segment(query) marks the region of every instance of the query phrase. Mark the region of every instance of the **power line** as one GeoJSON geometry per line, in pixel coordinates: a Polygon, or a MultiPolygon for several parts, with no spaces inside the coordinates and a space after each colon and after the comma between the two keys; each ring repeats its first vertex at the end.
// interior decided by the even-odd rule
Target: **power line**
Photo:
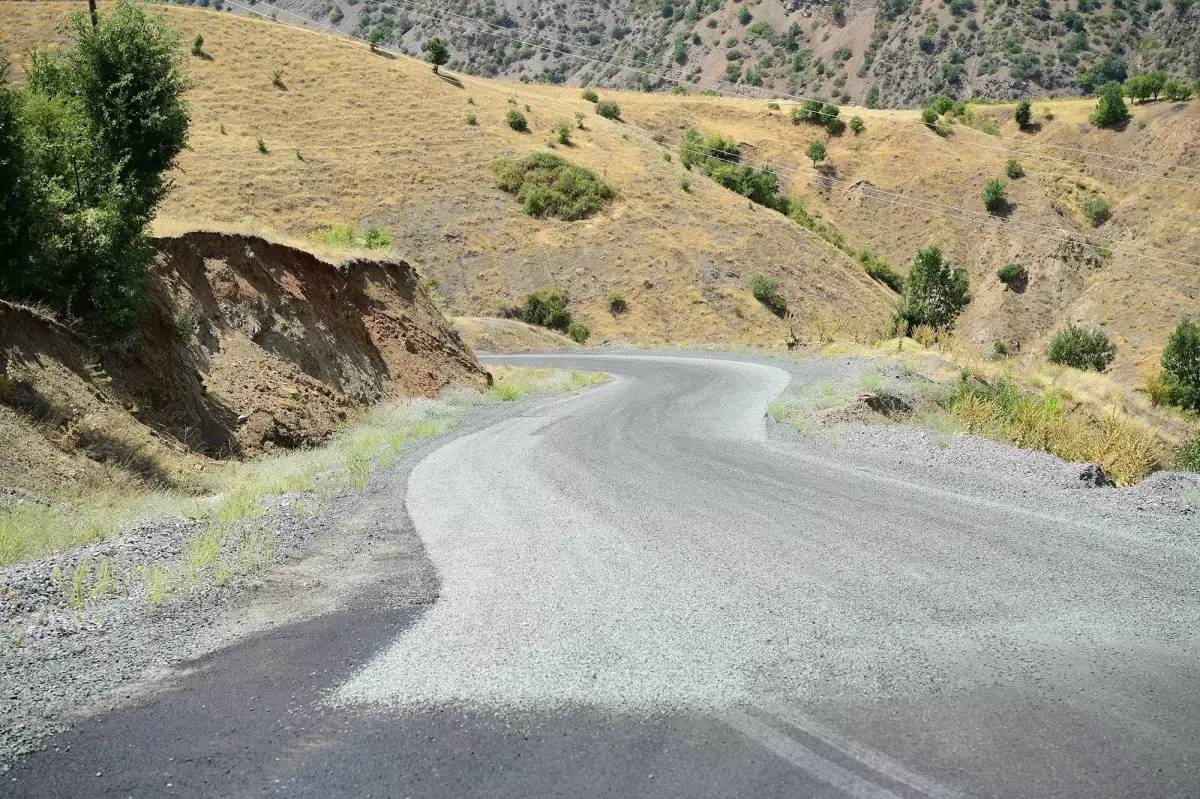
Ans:
{"type": "MultiPolygon", "coordinates": [[[[984,213],[878,189],[872,187],[868,196],[880,202],[910,208],[945,217],[973,223],[982,227],[1028,226],[1046,230],[1062,230],[1035,223],[999,220],[984,213]],[[878,194],[914,201],[919,205],[897,199],[879,198],[878,194]],[[957,214],[939,210],[931,205],[956,211],[957,214]]],[[[1070,236],[1058,236],[1022,230],[1026,234],[1033,237],[1079,245],[1097,251],[1114,250],[1128,256],[1193,268],[1199,265],[1122,249],[1127,247],[1192,257],[1196,257],[1189,253],[1100,237],[1094,237],[1111,245],[1105,248],[1070,236]]],[[[764,168],[800,176],[800,182],[809,185],[824,187],[829,183],[849,184],[851,182],[829,177],[820,172],[803,170],[762,161],[725,159],[711,153],[717,152],[703,145],[689,143],[688,147],[697,147],[710,152],[710,157],[731,165],[759,166],[764,168]]],[[[632,134],[601,118],[601,122],[626,138],[634,138],[659,145],[663,142],[651,136],[632,134]]],[[[501,96],[522,95],[521,91],[501,92],[468,76],[465,78],[483,92],[501,96]]],[[[313,20],[314,25],[332,32],[336,35],[321,34],[345,46],[353,46],[339,40],[335,36],[344,36],[352,40],[364,41],[359,37],[343,33],[313,20]]],[[[390,54],[423,67],[425,63],[403,53],[385,50],[390,54]]],[[[571,111],[575,110],[570,106],[543,98],[534,98],[543,104],[556,105],[571,111]]],[[[284,13],[309,23],[308,19],[294,12],[278,9],[284,13]]],[[[230,0],[226,0],[227,4],[250,10],[248,6],[230,0]]],[[[280,23],[301,30],[305,29],[288,23],[280,23]]]]}
{"type": "MultiPolygon", "coordinates": [[[[681,70],[678,78],[668,74],[652,72],[624,59],[625,67],[615,63],[615,55],[606,61],[562,50],[539,45],[542,49],[564,56],[679,83],[688,83],[701,88],[701,80],[733,87],[733,91],[712,89],[748,99],[788,99],[796,101],[825,102],[818,98],[808,97],[794,93],[779,94],[765,88],[747,87],[724,79],[702,75],[697,80],[689,80],[681,70]],[[755,96],[747,95],[747,89],[759,93],[755,96]]],[[[1200,181],[1175,178],[1096,164],[1083,164],[1067,159],[1006,147],[998,147],[980,142],[960,141],[922,132],[914,134],[946,143],[970,146],[993,151],[1026,156],[1079,167],[1087,167],[1185,185],[1200,186],[1200,181]]],[[[519,40],[494,32],[468,28],[461,24],[442,19],[439,15],[455,17],[474,25],[484,25],[499,31],[509,30],[503,26],[441,9],[415,0],[405,0],[410,5],[432,9],[434,13],[425,13],[386,2],[378,2],[379,5],[414,14],[424,19],[457,27],[471,33],[478,33],[522,45],[527,43],[524,38],[519,40]]],[[[1046,147],[1150,166],[1200,173],[1200,169],[1186,166],[1112,155],[1098,151],[1032,142],[1028,142],[1012,137],[994,136],[1005,141],[1016,141],[1037,147],[1046,147]]],[[[908,120],[893,122],[884,120],[882,124],[894,127],[901,125],[913,125],[951,132],[961,129],[957,126],[908,120]]],[[[535,31],[527,31],[525,35],[545,39],[551,43],[602,53],[597,49],[550,39],[535,31]]],[[[976,135],[991,135],[970,128],[960,128],[976,135]]],[[[837,115],[821,111],[812,112],[831,117],[837,115]]]]}

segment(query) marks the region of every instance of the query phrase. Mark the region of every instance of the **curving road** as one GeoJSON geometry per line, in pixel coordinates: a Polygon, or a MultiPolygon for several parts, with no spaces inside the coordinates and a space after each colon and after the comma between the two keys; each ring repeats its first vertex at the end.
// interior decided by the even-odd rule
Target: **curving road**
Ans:
{"type": "MultiPolygon", "coordinates": [[[[190,793],[427,796],[496,795],[929,796],[1200,796],[1199,566],[1194,544],[1125,529],[1102,513],[1062,516],[1061,507],[1032,491],[1021,505],[957,493],[839,464],[836,451],[812,452],[766,439],[762,409],[789,384],[787,372],[755,363],[655,356],[544,356],[504,357],[505,362],[608,371],[615,380],[448,443],[422,460],[409,477],[405,506],[441,583],[436,601],[411,613],[320,691],[334,706],[302,729],[274,728],[265,744],[251,723],[215,753],[192,741],[216,760],[190,793]]],[[[169,722],[179,710],[222,701],[236,717],[239,679],[263,659],[235,652],[233,675],[115,719],[124,736],[188,742],[187,726],[169,722]]],[[[320,625],[292,632],[295,672],[326,645],[320,625]]]]}

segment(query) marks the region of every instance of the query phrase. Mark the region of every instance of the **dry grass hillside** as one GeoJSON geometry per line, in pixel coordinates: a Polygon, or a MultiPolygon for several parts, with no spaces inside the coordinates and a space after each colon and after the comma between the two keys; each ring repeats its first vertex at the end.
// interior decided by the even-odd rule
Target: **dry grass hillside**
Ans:
{"type": "MultiPolygon", "coordinates": [[[[1145,159],[1200,169],[1200,103],[1133,105],[1134,121],[1122,130],[1093,130],[1087,123],[1088,101],[1037,102],[1031,131],[1017,131],[1008,106],[973,106],[974,121],[941,138],[919,125],[915,112],[844,109],[866,119],[864,133],[830,137],[814,125],[797,124],[759,100],[606,92],[621,104],[625,123],[607,123],[572,88],[437,77],[421,64],[265,21],[170,7],[163,10],[188,39],[202,31],[207,57],[188,59],[194,80],[192,151],[185,153],[164,213],[185,226],[210,220],[302,236],[326,224],[375,222],[392,228],[397,252],[436,280],[448,313],[488,315],[534,288],[553,285],[568,290],[572,311],[601,339],[680,343],[780,342],[788,328],[748,294],[748,280],[757,273],[777,276],[797,318],[863,328],[883,322],[895,296],[868,278],[850,257],[787,219],[682,169],[675,144],[688,126],[736,137],[746,159],[766,159],[798,172],[781,172],[786,190],[853,247],[870,247],[905,272],[917,248],[938,243],[971,273],[974,298],[959,329],[983,351],[999,340],[1033,358],[1047,333],[1068,319],[1103,324],[1120,347],[1115,373],[1127,386],[1139,385],[1154,367],[1168,332],[1184,314],[1200,318],[1200,188],[1098,169],[1095,165],[1139,168],[1118,158],[1145,159]],[[513,198],[496,187],[491,161],[550,149],[601,174],[619,190],[618,198],[591,220],[564,222],[529,218],[513,198]],[[878,199],[874,189],[981,213],[981,188],[1015,156],[1027,175],[1008,184],[1011,213],[988,226],[878,199]],[[1164,255],[1186,266],[1091,249],[1102,239],[1143,243],[1194,255],[1164,255]],[[1010,260],[1024,263],[1032,276],[1022,292],[1006,291],[994,272],[1010,260]],[[554,145],[551,128],[579,111],[587,115],[571,146],[554,145]],[[1082,217],[1082,203],[1102,196],[1112,208],[1112,218],[1095,229],[1082,217]],[[818,177],[802,153],[814,137],[828,142],[829,159],[818,177]],[[527,113],[531,133],[515,133],[503,121],[513,107],[527,113]],[[1081,167],[1071,152],[1043,148],[1044,143],[1106,153],[1081,167]],[[611,289],[626,297],[628,312],[613,315],[604,301],[611,289]],[[1017,141],[989,137],[978,130],[986,122],[1017,141]],[[1061,160],[1003,152],[1004,147],[1026,150],[1061,160]],[[272,71],[281,71],[282,87],[271,85],[272,71]]],[[[9,53],[61,40],[68,4],[0,4],[0,46],[9,53]]],[[[1200,181],[1200,172],[1158,169],[1155,174],[1200,181]]]]}
{"type": "MultiPolygon", "coordinates": [[[[777,276],[795,311],[883,321],[892,302],[889,292],[869,279],[850,258],[776,213],[695,177],[690,192],[680,188],[681,166],[663,159],[666,149],[623,137],[593,114],[560,154],[603,175],[620,195],[598,216],[577,223],[535,219],[496,185],[493,159],[547,149],[555,122],[572,119],[572,110],[548,103],[524,86],[441,80],[424,67],[272,23],[167,6],[163,13],[189,38],[202,31],[207,58],[191,58],[192,149],[181,157],[176,186],[162,210],[166,216],[270,229],[300,237],[324,225],[367,220],[388,226],[401,256],[438,280],[438,290],[453,314],[490,314],[542,286],[559,286],[569,293],[572,312],[592,329],[592,340],[693,341],[782,341],[787,327],[749,295],[748,280],[758,272],[777,276]],[[509,95],[529,105],[529,133],[516,133],[505,124],[509,95]],[[619,317],[607,311],[608,291],[620,291],[629,305],[619,317]],[[273,70],[281,70],[282,88],[272,85],[273,70]],[[477,127],[464,121],[468,111],[478,115],[477,127]],[[269,152],[256,149],[260,136],[269,152]]],[[[62,40],[64,16],[75,4],[2,4],[0,48],[9,53],[62,40]]],[[[571,105],[591,113],[592,107],[579,100],[571,105]]]]}

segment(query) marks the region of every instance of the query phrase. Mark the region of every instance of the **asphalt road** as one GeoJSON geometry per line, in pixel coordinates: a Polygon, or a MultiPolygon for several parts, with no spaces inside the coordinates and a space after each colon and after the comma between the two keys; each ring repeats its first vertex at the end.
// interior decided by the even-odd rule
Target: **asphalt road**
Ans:
{"type": "Polygon", "coordinates": [[[808,451],[766,439],[763,407],[788,384],[788,374],[761,364],[663,357],[583,355],[509,357],[505,361],[611,372],[615,381],[456,440],[434,451],[412,470],[404,503],[439,581],[436,599],[400,608],[362,607],[270,633],[211,656],[176,687],[81,724],[14,772],[13,795],[539,796],[543,795],[784,796],[1200,796],[1200,599],[1196,545],[1115,523],[1100,512],[1071,514],[1033,492],[1017,505],[839,464],[836,451],[808,451]]]}

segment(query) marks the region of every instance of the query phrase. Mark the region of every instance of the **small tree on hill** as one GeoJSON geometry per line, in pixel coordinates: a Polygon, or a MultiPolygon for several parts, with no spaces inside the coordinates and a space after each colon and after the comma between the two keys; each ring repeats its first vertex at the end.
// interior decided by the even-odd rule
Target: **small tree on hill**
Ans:
{"type": "Polygon", "coordinates": [[[202,35],[198,33],[192,43],[191,50],[192,55],[199,57],[203,55],[203,50],[204,40],[202,35]]]}
{"type": "Polygon", "coordinates": [[[815,169],[818,165],[826,159],[827,155],[827,150],[825,144],[819,140],[813,140],[808,147],[806,151],[806,155],[812,162],[815,169]]]}
{"type": "Polygon", "coordinates": [[[856,136],[865,129],[865,124],[861,117],[854,115],[849,121],[849,128],[856,136]]]}
{"type": "Polygon", "coordinates": [[[970,299],[968,275],[964,270],[955,266],[944,258],[940,248],[934,246],[918,251],[913,267],[905,280],[895,313],[895,318],[898,332],[907,335],[915,326],[926,325],[939,329],[950,329],[970,299]]]}
{"type": "Polygon", "coordinates": [[[1006,185],[998,178],[992,178],[986,185],[983,194],[983,201],[986,208],[990,213],[999,213],[1003,211],[1007,208],[1007,201],[1004,190],[1006,185]]]}
{"type": "Polygon", "coordinates": [[[1017,105],[1014,111],[1014,119],[1021,128],[1024,128],[1030,124],[1032,116],[1031,107],[1031,103],[1027,100],[1021,100],[1017,105]]]}
{"type": "Polygon", "coordinates": [[[438,37],[434,37],[425,43],[426,58],[433,66],[433,73],[438,74],[440,66],[446,64],[449,60],[449,51],[444,41],[438,37]]]}
{"type": "Polygon", "coordinates": [[[1163,377],[1167,384],[1170,400],[1174,404],[1186,409],[1200,410],[1200,326],[1185,318],[1179,324],[1169,339],[1162,355],[1163,377]]]}
{"type": "Polygon", "coordinates": [[[1128,120],[1130,116],[1128,109],[1125,103],[1121,86],[1115,83],[1110,83],[1103,88],[1095,110],[1089,118],[1092,123],[1100,127],[1112,126],[1128,120]]]}

